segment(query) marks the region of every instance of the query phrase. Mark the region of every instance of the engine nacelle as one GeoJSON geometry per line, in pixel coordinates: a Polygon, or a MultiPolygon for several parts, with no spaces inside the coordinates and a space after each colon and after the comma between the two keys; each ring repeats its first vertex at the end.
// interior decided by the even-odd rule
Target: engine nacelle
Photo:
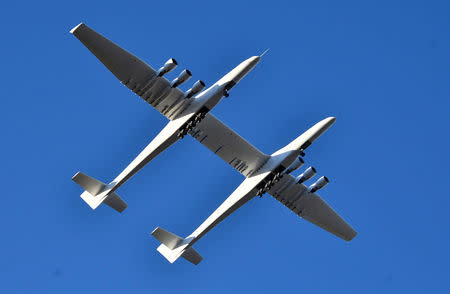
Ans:
{"type": "Polygon", "coordinates": [[[204,89],[205,85],[206,84],[202,81],[200,80],[196,82],[195,82],[193,86],[186,92],[186,98],[190,98],[197,94],[204,89]]]}
{"type": "Polygon", "coordinates": [[[186,69],[182,71],[177,78],[176,78],[171,82],[170,87],[175,88],[187,81],[193,76],[189,70],[186,69]]]}
{"type": "Polygon", "coordinates": [[[329,182],[328,178],[324,176],[321,176],[316,182],[309,186],[309,192],[313,193],[317,191],[327,185],[329,182]]]}
{"type": "Polygon", "coordinates": [[[288,174],[296,170],[301,167],[304,163],[303,159],[300,156],[297,161],[296,159],[285,171],[285,174],[288,174]]]}
{"type": "Polygon", "coordinates": [[[172,58],[171,58],[156,72],[157,76],[160,77],[170,72],[174,69],[175,69],[178,64],[176,60],[172,58]]]}
{"type": "Polygon", "coordinates": [[[310,167],[307,169],[301,174],[295,179],[297,179],[297,183],[302,183],[311,178],[316,174],[316,169],[314,167],[310,167]]]}

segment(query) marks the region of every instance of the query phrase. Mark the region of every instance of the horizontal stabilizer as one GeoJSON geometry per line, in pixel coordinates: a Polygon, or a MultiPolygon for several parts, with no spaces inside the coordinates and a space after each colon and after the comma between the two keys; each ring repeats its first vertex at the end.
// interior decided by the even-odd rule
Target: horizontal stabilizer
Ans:
{"type": "Polygon", "coordinates": [[[73,177],[72,180],[76,182],[78,184],[84,189],[92,195],[95,196],[101,192],[104,188],[106,184],[81,172],[77,172],[73,177]]]}
{"type": "Polygon", "coordinates": [[[160,242],[170,249],[174,249],[182,243],[184,239],[174,234],[163,229],[163,228],[158,227],[152,232],[152,236],[159,240],[160,242]]]}
{"type": "Polygon", "coordinates": [[[151,234],[162,243],[157,249],[160,254],[164,256],[170,263],[172,263],[177,260],[180,256],[197,266],[203,259],[197,251],[191,247],[187,247],[184,239],[178,236],[159,227],[157,227],[151,234]]]}
{"type": "Polygon", "coordinates": [[[126,203],[114,192],[108,196],[104,201],[105,205],[106,204],[120,213],[124,211],[127,207],[127,203],[126,203]]]}
{"type": "Polygon", "coordinates": [[[203,259],[201,255],[194,249],[191,247],[190,247],[184,251],[181,256],[188,261],[194,264],[194,265],[198,265],[202,260],[203,259]]]}
{"type": "Polygon", "coordinates": [[[104,189],[108,186],[106,184],[81,172],[76,173],[72,179],[83,188],[86,190],[80,196],[92,209],[96,209],[103,202],[112,208],[119,212],[121,212],[127,208],[127,204],[114,192],[110,193],[110,189],[104,189]]]}

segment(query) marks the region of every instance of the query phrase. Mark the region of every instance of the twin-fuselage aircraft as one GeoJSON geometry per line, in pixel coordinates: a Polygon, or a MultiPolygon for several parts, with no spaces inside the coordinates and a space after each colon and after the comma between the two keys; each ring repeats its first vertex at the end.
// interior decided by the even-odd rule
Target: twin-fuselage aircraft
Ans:
{"type": "Polygon", "coordinates": [[[306,149],[335,122],[335,117],[328,117],[317,123],[288,145],[270,155],[261,152],[215,117],[211,111],[247,73],[251,71],[260,60],[260,56],[251,57],[241,63],[210,87],[204,90],[205,83],[199,80],[185,93],[177,87],[191,78],[190,70],[183,70],[171,83],[164,76],[176,68],[177,62],[170,58],[159,70],[155,70],[137,57],[107,39],[84,24],[80,24],[70,31],[126,86],[170,120],[163,129],[135,159],[112,181],[108,185],[79,172],[73,176],[73,180],[86,190],[80,196],[93,210],[104,203],[121,213],[128,205],[116,194],[116,190],[143,167],[163,151],[188,134],[212,151],[246,178],[236,190],[191,234],[185,239],[158,227],[151,234],[162,243],[157,249],[171,264],[181,256],[196,265],[203,259],[192,246],[218,223],[255,196],[261,196],[265,193],[270,194],[299,216],[347,241],[353,239],[357,234],[316,192],[328,183],[327,177],[321,177],[314,183],[308,186],[304,183],[317,173],[312,166],[296,177],[290,174],[301,167],[304,162],[302,158],[306,149]]]}

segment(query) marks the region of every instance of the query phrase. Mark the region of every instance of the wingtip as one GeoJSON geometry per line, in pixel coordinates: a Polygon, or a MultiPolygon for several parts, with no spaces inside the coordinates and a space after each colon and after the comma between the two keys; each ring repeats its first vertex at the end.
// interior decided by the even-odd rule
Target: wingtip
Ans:
{"type": "Polygon", "coordinates": [[[160,229],[160,227],[156,227],[151,233],[151,236],[154,236],[155,238],[155,236],[158,232],[160,229]]]}
{"type": "Polygon", "coordinates": [[[77,173],[73,175],[72,180],[75,181],[76,181],[76,179],[81,175],[79,174],[83,174],[79,171],[77,173]]]}
{"type": "Polygon", "coordinates": [[[74,34],[77,29],[82,26],[84,26],[84,23],[82,22],[70,30],[70,33],[73,34],[74,34]]]}
{"type": "Polygon", "coordinates": [[[349,242],[353,240],[358,234],[356,231],[353,231],[353,234],[348,237],[347,237],[346,241],[349,242]]]}

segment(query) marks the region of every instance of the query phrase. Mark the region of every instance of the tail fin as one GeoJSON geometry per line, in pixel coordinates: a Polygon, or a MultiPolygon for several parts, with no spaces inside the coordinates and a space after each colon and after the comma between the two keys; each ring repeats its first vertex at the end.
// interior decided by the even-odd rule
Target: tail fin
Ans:
{"type": "Polygon", "coordinates": [[[203,259],[200,255],[196,250],[189,246],[189,242],[187,240],[180,237],[159,227],[157,227],[151,234],[162,243],[157,249],[170,263],[172,263],[177,260],[180,256],[187,260],[197,266],[203,259]]]}
{"type": "Polygon", "coordinates": [[[79,172],[74,175],[72,179],[83,188],[86,190],[80,196],[92,209],[96,209],[103,202],[112,208],[119,212],[121,212],[127,208],[127,204],[114,192],[111,193],[108,189],[104,190],[107,186],[107,185],[81,172],[79,172]]]}

